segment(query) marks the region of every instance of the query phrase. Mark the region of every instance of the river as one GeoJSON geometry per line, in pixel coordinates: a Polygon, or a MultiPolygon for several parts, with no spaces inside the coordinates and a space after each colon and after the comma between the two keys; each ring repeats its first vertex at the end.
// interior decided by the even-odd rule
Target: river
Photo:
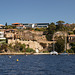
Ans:
{"type": "Polygon", "coordinates": [[[26,55],[28,56],[22,55],[11,55],[11,58],[10,55],[0,55],[0,75],[75,75],[75,55],[64,56],[60,55],[56,56],[57,55],[26,55]]]}

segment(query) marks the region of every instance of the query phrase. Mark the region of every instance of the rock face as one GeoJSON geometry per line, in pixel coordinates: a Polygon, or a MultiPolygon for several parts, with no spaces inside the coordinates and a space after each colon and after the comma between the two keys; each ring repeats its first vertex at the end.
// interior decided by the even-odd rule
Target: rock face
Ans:
{"type": "Polygon", "coordinates": [[[20,44],[25,44],[27,48],[28,47],[31,48],[35,50],[38,49],[39,51],[43,49],[43,47],[36,41],[26,41],[14,40],[8,40],[8,44],[12,43],[14,45],[16,41],[22,43],[20,44]]]}

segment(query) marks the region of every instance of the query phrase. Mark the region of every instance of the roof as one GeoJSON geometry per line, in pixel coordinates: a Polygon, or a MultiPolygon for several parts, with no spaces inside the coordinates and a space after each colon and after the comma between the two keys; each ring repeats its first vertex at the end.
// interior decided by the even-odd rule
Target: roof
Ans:
{"type": "Polygon", "coordinates": [[[20,23],[11,23],[14,24],[22,24],[20,23]]]}
{"type": "Polygon", "coordinates": [[[0,24],[0,26],[5,26],[1,24],[0,24]]]}

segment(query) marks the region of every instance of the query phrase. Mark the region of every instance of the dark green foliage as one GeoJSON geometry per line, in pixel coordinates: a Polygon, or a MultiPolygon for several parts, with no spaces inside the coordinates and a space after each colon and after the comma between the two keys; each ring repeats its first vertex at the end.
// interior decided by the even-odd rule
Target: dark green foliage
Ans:
{"type": "Polygon", "coordinates": [[[71,46],[75,46],[75,43],[70,43],[71,46]]]}
{"type": "Polygon", "coordinates": [[[56,25],[52,22],[48,27],[48,34],[53,34],[54,33],[56,29],[56,25]]]}
{"type": "Polygon", "coordinates": [[[75,54],[75,43],[71,43],[69,44],[73,47],[70,48],[74,51],[75,54]]]}
{"type": "Polygon", "coordinates": [[[55,23],[59,24],[57,25],[62,24],[66,22],[60,20],[55,23]]]}
{"type": "Polygon", "coordinates": [[[57,22],[56,30],[59,31],[57,30],[61,31],[65,30],[65,26],[64,28],[63,23],[66,23],[63,21],[57,21],[56,24],[57,22]]]}
{"type": "Polygon", "coordinates": [[[75,52],[71,49],[66,51],[68,51],[68,53],[73,53],[75,52]]]}
{"type": "Polygon", "coordinates": [[[65,47],[64,42],[64,40],[62,39],[58,39],[55,44],[55,50],[58,52],[63,52],[65,47]]]}
{"type": "Polygon", "coordinates": [[[47,34],[46,37],[48,41],[51,41],[53,36],[53,34],[47,34]]]}
{"type": "Polygon", "coordinates": [[[68,33],[69,35],[74,34],[73,31],[69,31],[68,33]]]}
{"type": "Polygon", "coordinates": [[[73,32],[75,35],[75,30],[73,32]]]}
{"type": "Polygon", "coordinates": [[[75,46],[71,46],[73,47],[71,48],[74,52],[75,54],[75,46]]]}
{"type": "Polygon", "coordinates": [[[25,44],[21,44],[20,47],[20,51],[25,50],[25,44]]]}
{"type": "Polygon", "coordinates": [[[27,47],[26,52],[31,52],[35,53],[35,52],[32,48],[28,48],[27,47]]]}
{"type": "Polygon", "coordinates": [[[0,46],[0,52],[3,52],[3,50],[7,52],[8,45],[5,43],[1,43],[0,46]]]}
{"type": "Polygon", "coordinates": [[[4,29],[13,29],[17,27],[9,25],[4,27],[6,28],[4,29]]]}
{"type": "Polygon", "coordinates": [[[52,37],[56,29],[56,25],[52,22],[48,27],[47,29],[48,33],[47,32],[46,37],[48,41],[52,40],[52,37]]]}
{"type": "Polygon", "coordinates": [[[43,51],[43,53],[49,53],[49,51],[43,51]]]}
{"type": "Polygon", "coordinates": [[[35,31],[46,31],[46,28],[35,28],[35,31]]]}
{"type": "Polygon", "coordinates": [[[25,44],[23,44],[16,42],[15,47],[14,45],[14,49],[16,52],[21,51],[25,49],[25,44]]]}
{"type": "Polygon", "coordinates": [[[40,43],[40,45],[44,48],[46,48],[46,45],[48,44],[44,43],[40,43]]]}
{"type": "Polygon", "coordinates": [[[7,25],[7,21],[5,25],[6,27],[7,25]]]}

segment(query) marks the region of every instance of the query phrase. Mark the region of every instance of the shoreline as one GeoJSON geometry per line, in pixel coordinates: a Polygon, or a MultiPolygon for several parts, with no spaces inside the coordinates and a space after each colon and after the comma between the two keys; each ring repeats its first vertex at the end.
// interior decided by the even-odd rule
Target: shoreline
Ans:
{"type": "MultiPolygon", "coordinates": [[[[0,53],[0,55],[49,55],[51,53],[0,53]]],[[[75,54],[75,53],[68,53],[69,55],[73,54],[71,55],[75,54]]],[[[59,55],[61,54],[60,52],[59,55]]]]}

